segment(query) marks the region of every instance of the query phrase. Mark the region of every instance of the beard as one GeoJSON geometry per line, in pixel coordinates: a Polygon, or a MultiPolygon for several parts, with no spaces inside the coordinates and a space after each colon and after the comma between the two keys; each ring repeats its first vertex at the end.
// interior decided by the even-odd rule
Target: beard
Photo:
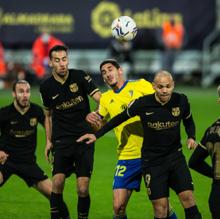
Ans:
{"type": "Polygon", "coordinates": [[[18,98],[16,98],[16,104],[22,109],[23,109],[29,106],[30,104],[29,100],[25,100],[25,104],[22,104],[21,100],[20,102],[18,98]]]}

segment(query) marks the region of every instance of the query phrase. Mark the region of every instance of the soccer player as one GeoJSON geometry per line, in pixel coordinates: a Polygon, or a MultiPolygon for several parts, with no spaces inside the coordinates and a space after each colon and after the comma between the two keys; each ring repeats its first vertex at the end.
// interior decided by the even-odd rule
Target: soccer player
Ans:
{"type": "MultiPolygon", "coordinates": [[[[220,194],[220,164],[219,166],[220,158],[220,119],[216,120],[211,126],[207,128],[203,136],[201,141],[198,145],[198,146],[193,153],[189,161],[189,167],[193,169],[203,175],[209,177],[213,179],[212,186],[209,198],[209,208],[212,215],[212,219],[219,219],[220,217],[220,198],[219,200],[220,194]],[[212,161],[212,165],[210,165],[204,160],[209,156],[210,156],[212,161]]],[[[218,90],[219,98],[220,96],[220,88],[219,86],[217,92],[218,90]]]]}
{"type": "Polygon", "coordinates": [[[45,126],[47,139],[45,153],[47,159],[50,151],[53,147],[54,155],[52,189],[51,202],[50,200],[51,210],[51,219],[58,218],[60,205],[63,199],[63,194],[65,179],[67,177],[74,171],[76,173],[77,181],[77,185],[78,203],[77,207],[79,219],[84,219],[88,218],[90,205],[89,184],[93,168],[94,148],[93,144],[88,145],[84,143],[77,143],[76,139],[84,133],[91,131],[91,127],[85,120],[86,116],[90,111],[88,95],[92,97],[98,103],[101,95],[99,90],[94,84],[91,77],[82,70],[68,69],[69,62],[67,49],[65,46],[57,45],[52,48],[49,53],[49,64],[52,69],[52,75],[40,85],[40,90],[46,114],[46,124],[45,126]]]}
{"type": "MultiPolygon", "coordinates": [[[[113,197],[114,219],[126,219],[126,207],[127,205],[133,190],[140,191],[140,185],[142,176],[141,165],[141,148],[143,141],[143,132],[140,120],[138,116],[131,118],[114,129],[116,137],[118,141],[117,153],[118,155],[118,161],[116,165],[113,187],[113,197]]],[[[87,116],[87,120],[94,126],[99,125],[103,120],[107,120],[108,117],[112,118],[122,112],[128,105],[133,100],[145,95],[155,93],[151,83],[143,79],[132,81],[125,80],[123,74],[123,70],[115,59],[106,59],[100,65],[100,70],[104,81],[111,89],[102,94],[100,101],[98,112],[92,112],[87,116]]],[[[175,214],[171,210],[169,218],[176,218],[175,214]]]]}
{"type": "Polygon", "coordinates": [[[166,71],[160,71],[154,76],[153,87],[155,90],[155,94],[153,94],[141,97],[131,103],[127,109],[112,119],[95,134],[87,134],[76,140],[79,142],[86,140],[87,145],[93,142],[108,131],[130,118],[138,115],[140,117],[143,128],[144,136],[142,150],[142,168],[145,184],[154,209],[154,218],[167,218],[168,206],[169,188],[171,188],[177,193],[185,212],[185,219],[201,219],[201,215],[197,208],[193,194],[193,188],[191,175],[184,156],[182,152],[182,148],[180,134],[180,124],[182,120],[188,137],[187,144],[189,148],[196,148],[195,135],[195,127],[187,97],[183,94],[173,92],[174,86],[174,82],[171,74],[166,71]]]}
{"type": "MultiPolygon", "coordinates": [[[[28,186],[32,186],[49,199],[52,191],[52,183],[41,169],[36,162],[35,152],[36,148],[37,127],[38,123],[44,124],[45,118],[44,113],[41,107],[30,102],[30,84],[24,80],[17,80],[13,86],[13,92],[14,102],[11,104],[0,109],[0,134],[1,132],[0,141],[0,186],[3,186],[13,173],[15,174],[24,180],[28,186]]],[[[67,209],[65,203],[62,203],[63,209],[61,216],[63,219],[67,219],[69,214],[67,209]]]]}

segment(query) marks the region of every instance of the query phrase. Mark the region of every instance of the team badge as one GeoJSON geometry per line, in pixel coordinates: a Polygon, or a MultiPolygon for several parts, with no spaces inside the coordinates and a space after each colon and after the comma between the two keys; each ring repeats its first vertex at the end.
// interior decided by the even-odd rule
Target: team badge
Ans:
{"type": "Polygon", "coordinates": [[[37,118],[31,118],[30,121],[30,126],[36,126],[37,122],[37,118]]]}
{"type": "Polygon", "coordinates": [[[84,77],[86,81],[87,80],[89,82],[93,79],[88,75],[84,77]]]}
{"type": "Polygon", "coordinates": [[[172,114],[175,118],[176,117],[180,115],[180,108],[178,107],[174,107],[176,108],[172,108],[172,114]]]}
{"type": "Polygon", "coordinates": [[[69,85],[70,91],[74,93],[78,91],[78,85],[75,83],[69,85]]]}

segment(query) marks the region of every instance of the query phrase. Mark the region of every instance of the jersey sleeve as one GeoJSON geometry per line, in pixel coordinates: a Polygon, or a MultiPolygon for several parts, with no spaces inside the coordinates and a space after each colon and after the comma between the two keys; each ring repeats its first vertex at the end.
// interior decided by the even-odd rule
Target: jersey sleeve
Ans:
{"type": "Polygon", "coordinates": [[[187,96],[186,96],[182,94],[182,98],[183,110],[183,118],[186,119],[190,117],[191,116],[191,112],[189,100],[188,100],[187,96]]]}
{"type": "Polygon", "coordinates": [[[132,101],[128,106],[127,110],[127,114],[129,117],[133,117],[137,115],[138,115],[140,109],[141,103],[141,98],[139,98],[137,99],[132,101]]]}
{"type": "Polygon", "coordinates": [[[99,92],[99,90],[93,81],[92,77],[88,74],[83,71],[82,72],[82,80],[84,87],[85,88],[87,93],[89,96],[93,96],[98,90],[99,92]]]}
{"type": "Polygon", "coordinates": [[[46,110],[49,110],[50,108],[50,100],[48,95],[47,94],[47,90],[42,86],[40,86],[40,93],[41,99],[43,106],[46,110]]]}
{"type": "Polygon", "coordinates": [[[99,115],[103,118],[108,118],[109,114],[109,113],[106,107],[107,103],[106,102],[106,95],[102,95],[100,99],[99,108],[98,106],[98,111],[99,115]]]}

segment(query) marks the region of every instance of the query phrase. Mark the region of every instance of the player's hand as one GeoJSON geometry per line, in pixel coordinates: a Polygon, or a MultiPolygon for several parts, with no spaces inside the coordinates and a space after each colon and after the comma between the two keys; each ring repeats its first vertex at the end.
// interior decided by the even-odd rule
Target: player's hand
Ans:
{"type": "Polygon", "coordinates": [[[85,141],[87,143],[85,144],[90,144],[96,141],[96,136],[93,134],[86,134],[77,139],[77,142],[81,142],[85,141]]]}
{"type": "Polygon", "coordinates": [[[53,146],[51,142],[47,142],[45,149],[45,156],[46,160],[50,163],[53,163],[52,148],[53,146]]]}
{"type": "Polygon", "coordinates": [[[9,155],[3,151],[0,151],[0,163],[3,165],[6,161],[9,155]]]}
{"type": "Polygon", "coordinates": [[[98,130],[102,127],[102,120],[100,116],[97,112],[92,112],[88,114],[87,113],[86,120],[89,124],[90,124],[93,129],[93,130],[97,131],[98,130]]]}
{"type": "Polygon", "coordinates": [[[198,145],[198,144],[193,138],[189,138],[187,141],[188,150],[189,149],[195,149],[198,145]]]}

